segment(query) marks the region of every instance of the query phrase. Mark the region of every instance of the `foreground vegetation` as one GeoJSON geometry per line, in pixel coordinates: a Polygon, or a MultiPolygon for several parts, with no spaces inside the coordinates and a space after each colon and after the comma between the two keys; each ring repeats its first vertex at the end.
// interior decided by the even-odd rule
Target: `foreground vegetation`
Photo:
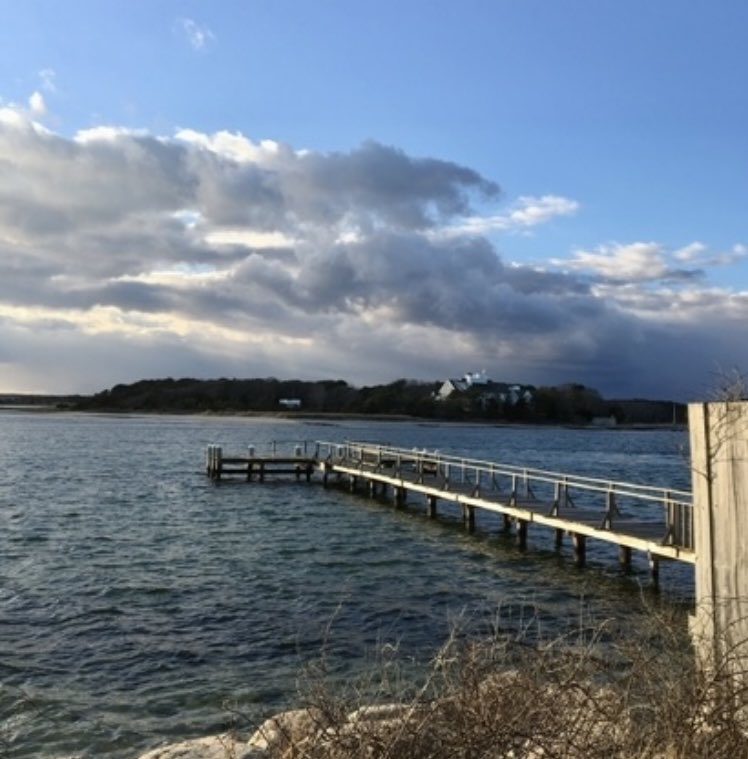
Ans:
{"type": "Polygon", "coordinates": [[[748,716],[745,712],[746,692],[741,679],[727,673],[734,662],[722,661],[708,671],[698,668],[683,626],[655,615],[649,629],[641,630],[634,643],[617,641],[606,633],[604,625],[584,640],[558,639],[545,644],[498,636],[489,641],[469,642],[454,634],[434,659],[429,672],[417,687],[409,685],[391,651],[365,679],[332,687],[324,658],[309,670],[300,696],[309,707],[266,722],[247,744],[265,749],[261,755],[274,758],[341,759],[354,757],[428,759],[548,759],[731,759],[748,756],[748,716]]]}

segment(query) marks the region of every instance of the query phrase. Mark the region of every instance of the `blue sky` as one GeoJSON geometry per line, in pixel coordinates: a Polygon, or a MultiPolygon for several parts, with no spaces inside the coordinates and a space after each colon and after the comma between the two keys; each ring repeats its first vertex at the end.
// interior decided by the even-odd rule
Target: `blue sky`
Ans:
{"type": "Polygon", "coordinates": [[[434,379],[485,368],[494,379],[550,384],[577,380],[611,395],[704,398],[722,371],[748,369],[748,235],[745,210],[748,197],[747,3],[735,1],[496,0],[492,2],[123,2],[0,2],[0,319],[0,391],[89,391],[146,376],[221,376],[341,377],[358,384],[408,377],[434,379]]]}

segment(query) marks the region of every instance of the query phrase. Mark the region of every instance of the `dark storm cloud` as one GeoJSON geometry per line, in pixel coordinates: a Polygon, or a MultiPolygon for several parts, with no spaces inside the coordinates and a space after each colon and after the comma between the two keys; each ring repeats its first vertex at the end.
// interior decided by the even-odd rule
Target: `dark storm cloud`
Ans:
{"type": "Polygon", "coordinates": [[[364,215],[389,226],[410,229],[423,229],[455,216],[469,213],[471,209],[469,193],[473,191],[491,199],[499,193],[498,185],[481,177],[477,172],[453,163],[429,158],[413,158],[394,148],[370,141],[350,153],[327,154],[309,153],[298,158],[298,171],[291,175],[292,183],[288,185],[290,195],[305,217],[324,222],[333,221],[348,214],[364,215]]]}
{"type": "MultiPolygon", "coordinates": [[[[589,287],[571,277],[527,268],[506,267],[487,240],[474,238],[435,241],[419,235],[382,233],[372,235],[363,242],[337,245],[328,253],[314,252],[304,258],[296,289],[288,279],[280,279],[279,296],[293,292],[294,302],[310,310],[337,308],[342,311],[383,307],[391,308],[398,319],[417,324],[431,324],[445,328],[481,333],[496,331],[520,334],[542,330],[553,331],[574,318],[578,312],[588,318],[591,310],[600,313],[601,305],[590,298],[589,287]]],[[[271,289],[275,283],[266,281],[271,289]]]]}

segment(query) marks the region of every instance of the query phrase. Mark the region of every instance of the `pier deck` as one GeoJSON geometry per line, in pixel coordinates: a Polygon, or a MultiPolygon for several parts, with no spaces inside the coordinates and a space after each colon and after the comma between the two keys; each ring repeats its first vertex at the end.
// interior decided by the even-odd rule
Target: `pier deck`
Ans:
{"type": "Polygon", "coordinates": [[[564,536],[570,536],[577,565],[584,565],[587,538],[601,540],[618,546],[620,560],[625,565],[630,563],[632,550],[643,551],[648,557],[653,576],[656,581],[660,560],[675,560],[694,564],[692,499],[689,492],[512,466],[440,454],[436,451],[414,450],[355,442],[335,443],[319,442],[294,446],[293,456],[274,450],[268,456],[256,456],[252,447],[247,456],[224,458],[220,447],[210,446],[208,453],[207,473],[216,481],[227,475],[238,475],[250,481],[277,475],[291,475],[307,481],[320,480],[326,486],[331,480],[347,485],[351,491],[364,487],[373,496],[390,494],[397,505],[414,496],[423,498],[429,516],[436,517],[438,501],[455,503],[461,508],[466,528],[474,530],[476,510],[503,516],[505,530],[515,529],[517,545],[526,547],[528,524],[543,526],[555,530],[556,545],[560,546],[564,536]]]}

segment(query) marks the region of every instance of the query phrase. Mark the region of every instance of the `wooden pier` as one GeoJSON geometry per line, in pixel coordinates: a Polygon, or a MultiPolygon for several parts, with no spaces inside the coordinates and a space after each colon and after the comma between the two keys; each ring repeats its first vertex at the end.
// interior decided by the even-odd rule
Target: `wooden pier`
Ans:
{"type": "Polygon", "coordinates": [[[297,480],[304,479],[309,482],[315,469],[318,465],[318,459],[306,455],[304,446],[295,446],[294,454],[285,454],[274,451],[265,455],[256,455],[254,448],[249,446],[247,456],[238,456],[224,457],[221,446],[210,445],[207,453],[206,472],[214,481],[219,481],[226,476],[241,476],[249,482],[256,480],[263,483],[267,477],[274,477],[280,475],[294,475],[297,480]]]}
{"type": "Polygon", "coordinates": [[[320,441],[293,445],[291,454],[274,446],[268,454],[259,456],[251,446],[245,456],[224,457],[220,446],[209,446],[206,473],[216,482],[227,476],[260,481],[270,477],[292,475],[298,480],[341,483],[353,491],[364,489],[370,496],[389,497],[399,506],[412,497],[421,498],[428,516],[436,518],[440,501],[456,504],[461,510],[466,529],[474,530],[478,510],[500,515],[506,532],[514,529],[517,546],[526,548],[529,524],[553,529],[556,546],[560,548],[566,535],[570,538],[577,566],[585,565],[587,539],[598,539],[618,546],[620,563],[629,567],[633,549],[646,553],[654,582],[658,580],[660,560],[675,560],[695,564],[692,499],[689,492],[511,466],[431,452],[354,442],[336,443],[320,441]]]}

